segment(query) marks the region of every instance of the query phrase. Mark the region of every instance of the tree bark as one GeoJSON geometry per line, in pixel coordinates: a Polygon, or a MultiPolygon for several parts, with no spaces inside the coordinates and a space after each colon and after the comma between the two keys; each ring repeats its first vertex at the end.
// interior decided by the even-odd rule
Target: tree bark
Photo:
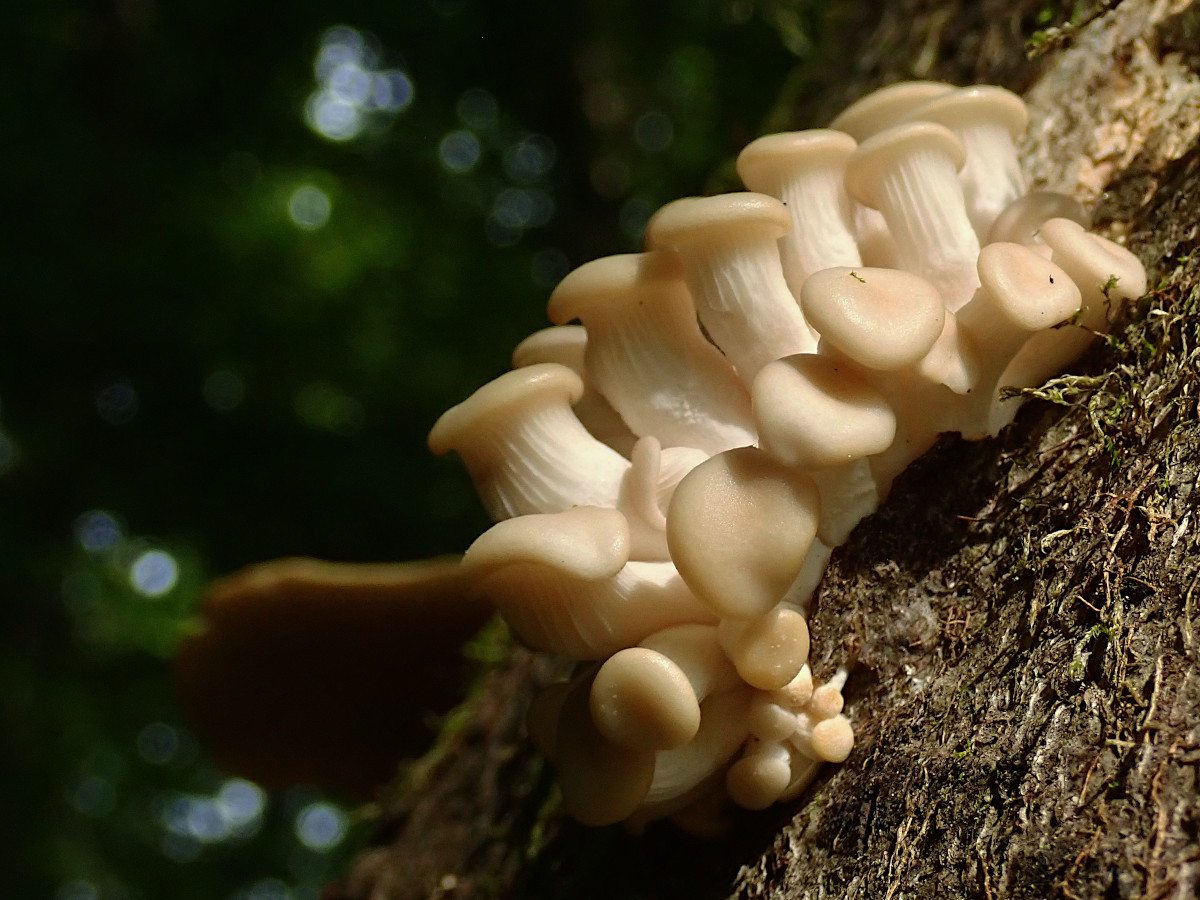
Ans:
{"type": "Polygon", "coordinates": [[[575,826],[556,812],[552,775],[522,739],[520,721],[535,683],[552,665],[516,649],[491,666],[433,754],[409,770],[377,805],[376,845],[362,852],[328,898],[522,897],[1035,898],[1184,898],[1200,893],[1200,588],[1200,493],[1200,257],[1194,253],[1200,210],[1200,8],[1184,1],[1130,0],[1092,4],[1099,17],[1041,41],[1042,53],[1026,59],[1026,39],[1041,3],[893,1],[876,7],[871,25],[846,15],[830,26],[821,64],[800,70],[782,92],[777,127],[822,125],[843,104],[882,82],[913,77],[1000,83],[1026,93],[1032,123],[1022,151],[1036,186],[1066,191],[1094,208],[1099,229],[1126,242],[1147,265],[1153,292],[1076,371],[1043,391],[1000,438],[975,444],[948,437],[900,479],[886,505],[835,554],[811,615],[816,674],[850,666],[847,709],[858,738],[848,762],[830,767],[797,804],[759,814],[736,814],[726,838],[704,842],[661,824],[641,835],[575,826]]]}

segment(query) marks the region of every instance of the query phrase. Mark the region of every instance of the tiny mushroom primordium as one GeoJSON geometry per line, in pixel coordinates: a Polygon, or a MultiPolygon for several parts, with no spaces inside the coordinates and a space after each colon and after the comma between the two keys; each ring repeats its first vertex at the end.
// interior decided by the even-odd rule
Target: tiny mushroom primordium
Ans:
{"type": "Polygon", "coordinates": [[[843,762],[854,748],[853,713],[843,710],[847,670],[816,679],[809,664],[810,644],[832,637],[809,633],[805,612],[832,552],[884,501],[896,476],[946,432],[974,439],[996,434],[1016,412],[1004,389],[1035,386],[1075,359],[1146,286],[1144,267],[1130,251],[1088,230],[1088,213],[1069,196],[1027,189],[1014,147],[1028,120],[1021,98],[1000,88],[913,82],[890,86],[853,104],[827,128],[760,137],[739,155],[738,170],[750,192],[678,200],[660,209],[646,228],[646,252],[589,261],[564,278],[549,301],[554,326],[529,337],[514,353],[514,368],[442,416],[429,436],[434,452],[458,452],[496,524],[467,549],[460,563],[471,591],[493,603],[519,641],[579,662],[570,680],[545,687],[528,714],[530,738],[559,767],[564,809],[584,823],[598,825],[672,817],[684,827],[706,828],[718,799],[754,810],[799,796],[825,763],[843,762]]]}

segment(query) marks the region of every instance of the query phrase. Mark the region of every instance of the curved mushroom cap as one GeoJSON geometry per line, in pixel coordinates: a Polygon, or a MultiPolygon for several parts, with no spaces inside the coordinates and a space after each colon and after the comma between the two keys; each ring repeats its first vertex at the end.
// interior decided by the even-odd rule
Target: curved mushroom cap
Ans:
{"type": "Polygon", "coordinates": [[[490,430],[494,424],[508,421],[521,409],[559,397],[568,405],[576,403],[583,395],[584,385],[579,376],[564,366],[553,363],[541,363],[510,371],[487,383],[465,400],[446,411],[436,422],[428,437],[428,446],[433,453],[440,455],[475,443],[477,432],[490,430]]]}
{"type": "Polygon", "coordinates": [[[565,366],[582,377],[587,340],[586,330],[580,325],[558,325],[540,329],[522,340],[513,351],[512,362],[514,369],[542,363],[555,363],[565,366]]]}
{"type": "Polygon", "coordinates": [[[885,203],[885,175],[903,160],[922,154],[944,155],[952,161],[956,170],[961,169],[966,160],[966,151],[961,141],[946,127],[930,122],[921,121],[896,125],[863,141],[848,161],[845,179],[846,189],[852,197],[867,206],[878,209],[885,203]]]}
{"type": "Polygon", "coordinates": [[[1065,218],[1076,222],[1086,229],[1091,227],[1091,216],[1082,204],[1067,195],[1049,191],[1031,191],[1017,198],[1002,211],[993,223],[987,236],[988,243],[1007,241],[1026,244],[1034,242],[1042,225],[1052,218],[1065,218]]]}
{"type": "Polygon", "coordinates": [[[896,432],[896,415],[886,398],[847,365],[821,355],[801,354],[772,362],[762,369],[752,386],[752,403],[763,451],[783,465],[810,471],[848,463],[883,451],[891,444],[896,432]]]}
{"type": "Polygon", "coordinates": [[[853,747],[854,739],[853,729],[848,719],[840,714],[820,721],[812,726],[810,741],[813,750],[819,758],[825,761],[835,763],[843,762],[849,755],[853,747]]]}
{"type": "MultiPolygon", "coordinates": [[[[1145,270],[1137,256],[1125,248],[1099,235],[1086,231],[1079,223],[1063,218],[1047,220],[1040,228],[1039,235],[1053,252],[1053,260],[1069,274],[1084,295],[1097,291],[1112,300],[1120,301],[1138,298],[1146,292],[1147,286],[1145,270]]],[[[1099,325],[1085,322],[1095,329],[1099,325]]]]}
{"type": "Polygon", "coordinates": [[[672,291],[678,290],[684,276],[682,262],[676,254],[668,251],[651,251],[642,253],[619,254],[595,259],[583,264],[566,275],[552,292],[547,307],[548,317],[558,325],[576,318],[586,319],[588,311],[618,307],[632,289],[659,281],[667,283],[672,291]]]}
{"type": "Polygon", "coordinates": [[[724,619],[718,627],[721,643],[743,680],[761,691],[774,691],[782,689],[794,679],[807,661],[810,644],[809,632],[805,618],[794,610],[780,606],[749,620],[724,619]]]}
{"type": "Polygon", "coordinates": [[[781,744],[768,742],[760,744],[734,763],[726,773],[726,787],[732,800],[738,805],[750,810],[763,810],[780,798],[791,782],[792,776],[789,750],[781,744]]]}
{"type": "Polygon", "coordinates": [[[1026,246],[1014,243],[993,243],[982,248],[977,265],[982,287],[986,290],[997,312],[1022,331],[1033,332],[1048,328],[1069,318],[1079,309],[1081,300],[1080,290],[1061,268],[1026,246]]]}
{"type": "Polygon", "coordinates": [[[528,563],[553,567],[587,581],[595,581],[616,575],[629,560],[630,534],[626,517],[618,510],[598,507],[578,507],[558,513],[529,514],[502,521],[492,526],[471,544],[463,555],[462,566],[477,579],[506,566],[528,563]]]}
{"type": "Polygon", "coordinates": [[[662,750],[681,745],[694,737],[700,725],[700,704],[685,672],[672,659],[654,650],[642,647],[632,647],[617,652],[600,667],[590,694],[590,709],[597,729],[610,740],[622,746],[650,750],[662,750]]]}
{"type": "Polygon", "coordinates": [[[781,201],[763,194],[748,192],[736,192],[707,197],[684,198],[666,204],[652,216],[645,229],[645,241],[648,249],[674,248],[710,244],[721,244],[736,240],[739,236],[754,239],[764,235],[773,240],[791,229],[791,220],[787,209],[781,201]]]}
{"type": "Polygon", "coordinates": [[[918,120],[938,123],[952,129],[982,122],[996,122],[1004,126],[1015,141],[1024,133],[1028,123],[1028,111],[1024,102],[1018,95],[1001,87],[988,85],[956,89],[939,95],[914,108],[903,117],[907,121],[918,120]]]}
{"type": "Polygon", "coordinates": [[[842,169],[857,145],[856,141],[846,133],[829,129],[811,129],[766,135],[755,140],[746,146],[737,157],[736,166],[739,177],[750,190],[774,195],[782,183],[790,179],[795,171],[825,168],[842,169]]]}
{"type": "Polygon", "coordinates": [[[667,518],[667,539],[671,557],[683,578],[696,596],[722,615],[746,618],[767,612],[781,600],[801,566],[816,533],[819,517],[819,495],[813,482],[802,473],[783,468],[756,448],[739,448],[716,455],[692,470],[679,484],[672,499],[667,518]]]}
{"type": "Polygon", "coordinates": [[[885,371],[894,371],[914,364],[929,351],[941,333],[946,309],[936,288],[920,276],[898,269],[834,267],[814,273],[806,281],[801,291],[801,306],[806,318],[822,337],[847,356],[867,368],[885,371]]]}
{"type": "Polygon", "coordinates": [[[655,754],[651,751],[623,747],[607,739],[594,725],[589,708],[589,696],[593,679],[585,676],[574,683],[563,703],[554,744],[564,811],[585,825],[597,826],[613,824],[627,818],[646,798],[654,778],[655,754]]]}
{"type": "Polygon", "coordinates": [[[955,90],[954,85],[929,81],[907,81],[890,85],[872,92],[849,106],[836,117],[828,127],[847,133],[860,142],[897,123],[913,109],[937,97],[955,90]]]}

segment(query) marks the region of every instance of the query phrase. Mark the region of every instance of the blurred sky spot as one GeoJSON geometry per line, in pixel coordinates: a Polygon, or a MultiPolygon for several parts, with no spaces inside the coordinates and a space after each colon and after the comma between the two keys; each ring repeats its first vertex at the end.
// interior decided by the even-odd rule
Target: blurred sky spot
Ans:
{"type": "Polygon", "coordinates": [[[303,808],[296,817],[295,824],[296,835],[303,844],[313,850],[326,851],[337,845],[345,835],[347,824],[345,815],[339,808],[328,802],[318,801],[303,808]]]}
{"type": "Polygon", "coordinates": [[[131,586],[139,593],[150,598],[157,598],[169,592],[178,581],[178,566],[174,558],[168,553],[162,550],[148,550],[139,555],[130,567],[129,577],[131,586]]]}
{"type": "Polygon", "coordinates": [[[115,549],[123,539],[122,530],[116,519],[109,513],[102,510],[91,510],[80,515],[75,521],[75,535],[82,547],[89,552],[101,553],[115,549]]]}
{"type": "Polygon", "coordinates": [[[550,139],[541,135],[532,135],[518,141],[507,148],[503,156],[503,164],[506,174],[515,181],[525,183],[532,182],[545,175],[553,166],[556,158],[556,148],[550,139]]]}
{"type": "Polygon", "coordinates": [[[138,396],[132,385],[125,381],[118,381],[103,388],[97,393],[96,402],[97,411],[103,421],[109,424],[116,425],[126,424],[134,418],[138,410],[138,396]]]}
{"type": "Polygon", "coordinates": [[[379,69],[381,54],[372,35],[343,25],[328,29],[323,35],[314,62],[314,72],[318,85],[305,102],[304,117],[311,129],[329,140],[340,142],[356,139],[372,122],[386,124],[387,120],[404,111],[412,104],[415,94],[413,82],[405,70],[394,68],[379,69]]]}
{"type": "Polygon", "coordinates": [[[412,81],[404,71],[392,69],[377,73],[373,77],[370,105],[377,109],[392,113],[402,112],[410,106],[413,101],[415,93],[412,81]]]}
{"type": "Polygon", "coordinates": [[[292,193],[288,203],[288,208],[291,219],[298,228],[308,231],[320,229],[328,222],[331,213],[332,205],[329,196],[318,187],[307,184],[299,187],[292,193]]]}
{"type": "Polygon", "coordinates": [[[456,130],[445,135],[440,142],[438,154],[442,166],[454,174],[464,174],[474,168],[480,159],[481,147],[479,140],[470,130],[456,130]]]}
{"type": "Polygon", "coordinates": [[[152,722],[141,729],[136,738],[136,745],[139,756],[145,761],[153,765],[164,765],[171,762],[176,756],[180,748],[179,734],[175,728],[163,722],[152,722]]]}
{"type": "Polygon", "coordinates": [[[216,795],[216,803],[223,816],[236,831],[244,832],[248,826],[257,827],[266,807],[266,793],[257,785],[245,779],[233,778],[225,781],[216,795]]]}

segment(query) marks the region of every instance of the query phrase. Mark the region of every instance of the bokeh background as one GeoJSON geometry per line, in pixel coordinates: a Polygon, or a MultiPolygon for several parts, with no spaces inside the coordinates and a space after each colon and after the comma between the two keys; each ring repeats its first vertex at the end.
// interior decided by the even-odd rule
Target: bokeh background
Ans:
{"type": "Polygon", "coordinates": [[[295,0],[287,5],[227,0],[43,0],[7,10],[1,116],[4,280],[0,342],[0,897],[78,900],[165,898],[313,899],[368,829],[349,800],[305,785],[273,792],[215,767],[181,715],[168,678],[171,657],[194,621],[206,582],[249,563],[290,554],[351,561],[412,559],[462,549],[486,524],[458,462],[426,454],[423,437],[439,412],[506,368],[513,346],[545,322],[544,300],[568,269],[598,255],[636,248],[647,216],[668,199],[732,187],[731,156],[760,132],[796,65],[811,56],[822,26],[815,5],[798,0],[682,0],[549,3],[542,0],[295,0]]]}

